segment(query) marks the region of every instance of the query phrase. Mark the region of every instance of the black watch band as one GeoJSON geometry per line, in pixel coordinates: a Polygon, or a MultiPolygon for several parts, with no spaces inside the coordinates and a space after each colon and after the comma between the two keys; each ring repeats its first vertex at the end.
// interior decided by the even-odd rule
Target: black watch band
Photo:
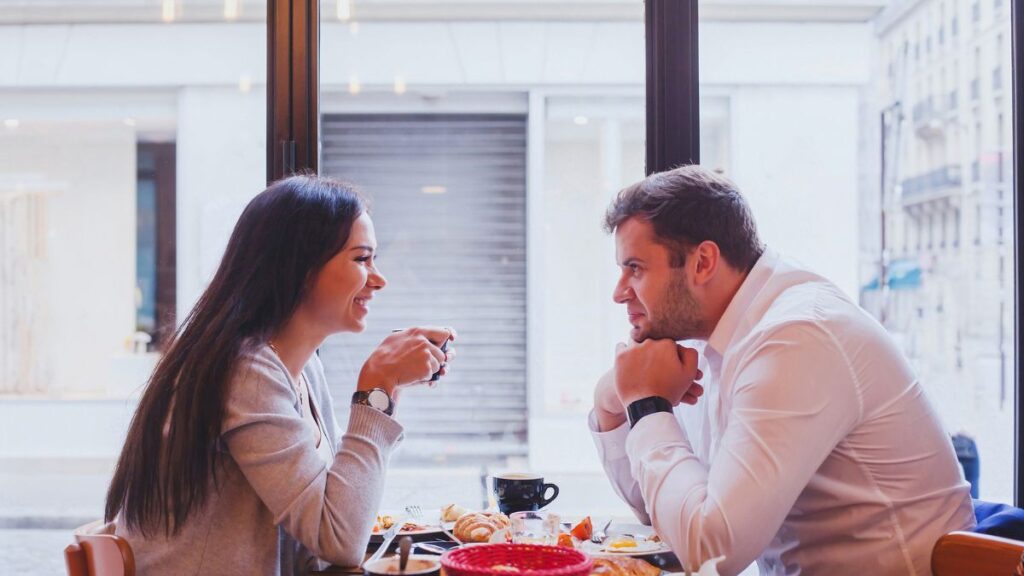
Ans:
{"type": "Polygon", "coordinates": [[[627,408],[627,416],[631,430],[641,418],[650,414],[661,412],[673,413],[672,404],[665,398],[658,396],[651,396],[634,401],[627,408]]]}

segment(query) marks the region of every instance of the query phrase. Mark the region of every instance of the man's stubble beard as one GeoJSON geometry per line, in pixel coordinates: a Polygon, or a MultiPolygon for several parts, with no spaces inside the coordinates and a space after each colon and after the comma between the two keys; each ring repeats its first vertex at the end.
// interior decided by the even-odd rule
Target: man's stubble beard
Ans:
{"type": "Polygon", "coordinates": [[[686,285],[686,277],[685,268],[674,269],[659,311],[647,310],[650,326],[646,333],[641,335],[640,341],[647,339],[670,339],[676,341],[695,339],[706,337],[707,333],[705,324],[699,303],[686,285]]]}

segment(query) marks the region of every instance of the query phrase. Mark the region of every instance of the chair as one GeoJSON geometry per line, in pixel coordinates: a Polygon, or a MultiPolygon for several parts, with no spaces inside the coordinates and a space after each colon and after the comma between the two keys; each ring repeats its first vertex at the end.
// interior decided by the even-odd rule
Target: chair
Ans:
{"type": "Polygon", "coordinates": [[[939,539],[932,552],[931,567],[934,576],[1013,576],[1020,565],[1024,554],[1024,542],[989,535],[957,531],[945,535],[939,539]]]}
{"type": "Polygon", "coordinates": [[[109,525],[103,525],[99,521],[78,529],[75,533],[76,542],[66,547],[64,553],[68,576],[135,576],[135,564],[134,555],[128,542],[124,539],[111,533],[109,525]]]}
{"type": "Polygon", "coordinates": [[[1010,505],[976,500],[972,500],[977,524],[973,531],[977,533],[1024,541],[1024,510],[1010,505]]]}

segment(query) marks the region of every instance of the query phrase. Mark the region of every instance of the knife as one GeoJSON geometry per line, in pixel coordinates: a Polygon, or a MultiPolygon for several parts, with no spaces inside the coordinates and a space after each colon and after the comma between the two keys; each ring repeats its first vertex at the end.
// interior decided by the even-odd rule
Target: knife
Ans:
{"type": "Polygon", "coordinates": [[[386,530],[383,536],[383,540],[380,546],[368,560],[364,564],[378,560],[385,554],[401,527],[404,526],[405,521],[400,519],[396,519],[394,524],[390,528],[386,530]]]}

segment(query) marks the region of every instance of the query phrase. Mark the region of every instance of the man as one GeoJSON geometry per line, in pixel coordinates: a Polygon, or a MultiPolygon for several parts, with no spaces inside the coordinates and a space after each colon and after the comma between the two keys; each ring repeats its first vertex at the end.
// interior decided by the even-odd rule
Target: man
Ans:
{"type": "Polygon", "coordinates": [[[691,166],[653,175],[621,192],[607,211],[606,228],[615,234],[617,259],[622,270],[613,300],[625,305],[632,328],[630,345],[619,344],[613,369],[598,382],[590,425],[607,473],[619,494],[671,546],[685,567],[694,568],[712,557],[723,556],[722,574],[736,574],[756,559],[762,573],[850,575],[930,574],[930,551],[941,534],[974,526],[972,504],[951,445],[911,368],[882,327],[827,280],[786,261],[762,245],[747,204],[733,183],[702,168],[691,166]],[[704,353],[677,345],[680,340],[702,341],[704,353]]]}

